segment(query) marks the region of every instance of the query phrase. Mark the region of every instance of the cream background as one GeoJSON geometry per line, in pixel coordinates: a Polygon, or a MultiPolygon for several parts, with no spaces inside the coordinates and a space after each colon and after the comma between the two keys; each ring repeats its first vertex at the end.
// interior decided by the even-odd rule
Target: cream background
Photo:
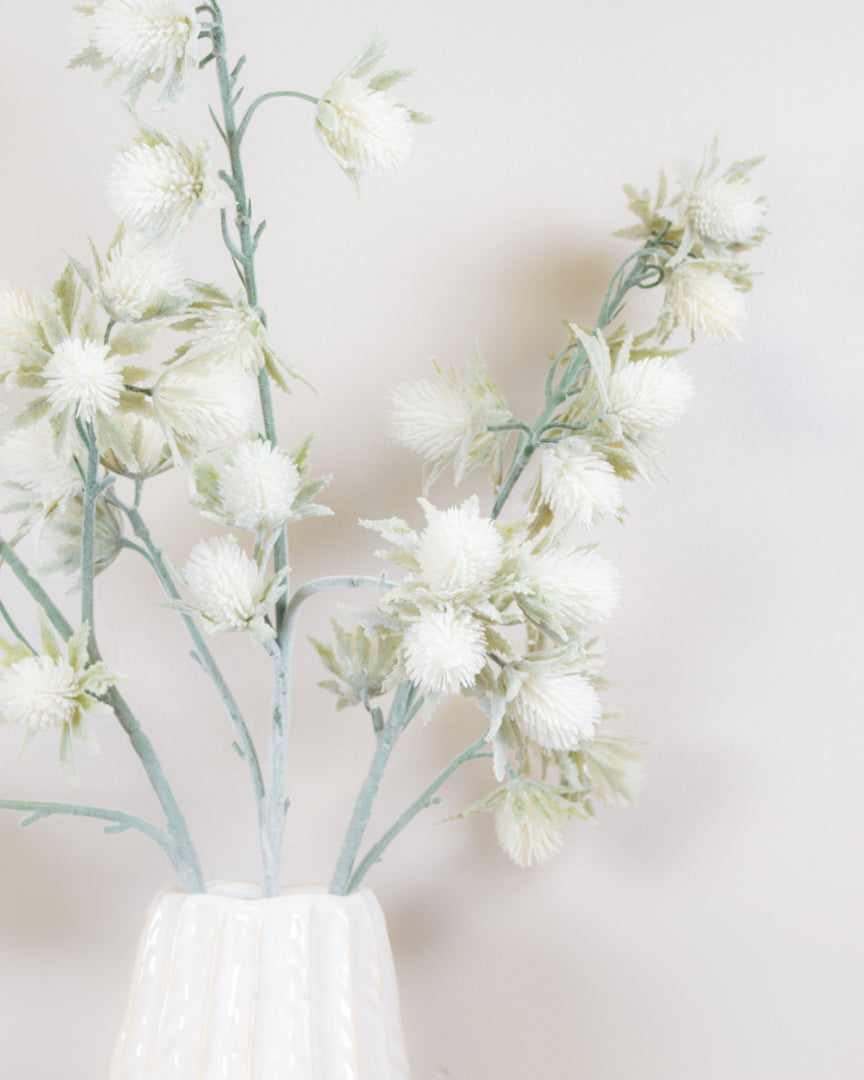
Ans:
{"type": "MultiPolygon", "coordinates": [[[[697,155],[716,129],[727,159],[767,153],[757,184],[771,195],[771,241],[754,258],[759,280],[743,342],[690,354],[699,397],[669,438],[668,483],[630,488],[628,522],[597,534],[624,574],[625,601],[605,632],[614,705],[649,742],[646,790],[638,809],[605,813],[597,828],[573,824],[563,855],[540,871],[521,872],[498,854],[488,819],[434,825],[487,789],[484,763],[455,777],[442,807],[419,819],[370,878],[388,916],[400,980],[408,1051],[418,1080],[559,1076],[583,1080],[806,1080],[855,1080],[864,1073],[861,800],[861,366],[857,310],[862,281],[861,9],[851,4],[729,0],[711,7],[669,0],[599,4],[323,0],[300,7],[267,0],[225,0],[232,55],[248,51],[247,93],[290,87],[317,94],[382,19],[393,63],[419,67],[403,97],[437,117],[402,170],[368,181],[362,202],[316,141],[304,102],[269,102],[247,140],[250,192],[270,226],[260,253],[260,287],[277,343],[323,391],[279,402],[286,443],[317,429],[316,469],[337,474],[327,499],[339,515],[299,526],[291,555],[298,581],[322,572],[377,569],[357,517],[417,516],[419,461],[385,441],[381,386],[427,373],[427,356],[466,358],[478,344],[516,411],[533,415],[543,357],[561,346],[561,316],[591,322],[609,275],[628,248],[608,234],[628,223],[620,183],[654,184],[658,166],[673,154],[697,155]]],[[[54,819],[22,833],[9,812],[0,817],[0,1075],[23,1080],[104,1078],[146,902],[172,875],[161,853],[135,834],[103,838],[96,823],[54,819]]],[[[93,72],[68,73],[67,3],[2,3],[5,60],[0,75],[3,231],[0,277],[46,289],[62,265],[61,248],[86,257],[86,233],[106,244],[113,227],[102,184],[115,145],[129,138],[129,121],[93,72]]],[[[258,877],[248,785],[209,683],[179,662],[189,646],[171,614],[151,606],[149,577],[133,559],[98,580],[103,651],[131,676],[126,689],[163,752],[210,877],[258,877]],[[129,607],[143,610],[154,631],[145,643],[125,629],[129,607]]],[[[297,654],[301,691],[291,752],[287,881],[328,878],[372,742],[359,715],[335,714],[313,687],[320,674],[304,645],[297,654]]],[[[80,752],[81,789],[72,792],[46,737],[15,761],[19,732],[0,729],[0,789],[5,797],[71,799],[157,813],[123,734],[100,724],[101,756],[80,752]]],[[[405,739],[371,828],[384,829],[421,784],[482,728],[480,715],[457,704],[405,739]]],[[[182,563],[196,534],[194,515],[165,510],[184,488],[175,476],[154,484],[146,504],[165,547],[182,563]]],[[[270,674],[245,642],[218,641],[260,737],[270,674]]],[[[212,221],[198,218],[184,243],[189,274],[234,285],[212,221]]],[[[208,69],[177,121],[189,139],[205,132],[201,103],[213,99],[215,73],[208,69]]],[[[327,634],[328,601],[310,604],[304,631],[327,634]]],[[[0,583],[18,610],[28,611],[4,570],[0,583]]],[[[445,482],[432,494],[441,505],[455,497],[445,482]]]]}

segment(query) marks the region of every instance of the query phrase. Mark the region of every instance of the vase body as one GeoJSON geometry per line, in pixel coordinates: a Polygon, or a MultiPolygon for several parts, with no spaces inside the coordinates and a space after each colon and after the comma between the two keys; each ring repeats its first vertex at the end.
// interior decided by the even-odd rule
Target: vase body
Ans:
{"type": "Polygon", "coordinates": [[[330,896],[323,887],[304,886],[285,890],[280,897],[262,900],[251,885],[220,885],[201,895],[164,891],[152,904],[139,949],[126,1013],[112,1062],[110,1080],[408,1080],[409,1072],[401,1029],[395,973],[383,914],[373,894],[365,889],[348,897],[330,896]]]}

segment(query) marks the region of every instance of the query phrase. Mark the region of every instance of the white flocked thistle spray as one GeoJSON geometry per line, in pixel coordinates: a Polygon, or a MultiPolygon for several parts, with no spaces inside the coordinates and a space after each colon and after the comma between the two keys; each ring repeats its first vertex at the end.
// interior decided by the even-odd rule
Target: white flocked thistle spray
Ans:
{"type": "Polygon", "coordinates": [[[315,642],[338,706],[363,709],[375,735],[374,751],[332,876],[332,892],[352,893],[384,851],[464,762],[489,757],[493,791],[457,816],[489,810],[503,851],[522,868],[544,862],[559,850],[569,818],[593,819],[597,804],[632,802],[639,783],[639,742],[611,731],[595,634],[619,600],[619,575],[586,534],[597,521],[624,515],[627,482],[655,475],[664,432],[687,408],[694,386],[670,339],[676,330],[717,341],[740,334],[752,275],[743,257],[764,238],[765,200],[752,189],[753,159],[722,170],[716,138],[698,168],[681,163],[673,196],[663,176],[657,196],[626,188],[638,224],[620,234],[639,242],[613,277],[594,328],[567,323],[568,339],[547,370],[543,407],[533,424],[514,415],[480,358],[396,388],[391,395],[390,433],[425,462],[425,491],[448,468],[457,482],[474,469],[488,472],[488,493],[445,508],[420,498],[418,528],[399,518],[361,523],[383,539],[394,577],[341,574],[292,585],[286,535],[326,508],[315,500],[328,479],[310,477],[311,435],[290,451],[279,445],[272,396],[299,378],[273,351],[256,277],[256,256],[265,225],[253,219],[244,169],[243,139],[262,103],[289,97],[310,105],[309,127],[353,183],[404,163],[412,149],[415,125],[429,120],[392,97],[410,69],[377,70],[387,47],[379,30],[319,97],[294,90],[272,90],[236,112],[242,57],[231,67],[221,6],[214,0],[193,9],[185,0],[95,0],[77,8],[84,45],[72,64],[103,70],[134,108],[152,90],[163,110],[179,99],[198,70],[215,70],[219,109],[212,110],[225,168],[215,177],[207,145],[191,149],[167,123],[151,129],[133,115],[137,129],[110,169],[106,193],[120,225],[104,254],[94,246],[91,264],[71,258],[49,296],[0,283],[0,376],[31,398],[7,426],[0,453],[20,525],[14,538],[0,540],[0,556],[31,596],[38,614],[39,644],[33,645],[0,601],[11,638],[0,640],[0,722],[21,725],[27,739],[59,735],[61,759],[70,760],[73,735],[92,743],[97,725],[118,722],[127,734],[165,814],[159,825],[119,810],[60,803],[0,800],[36,820],[60,813],[96,817],[119,829],[137,828],[164,848],[184,889],[203,891],[204,877],[188,828],[154,748],[100,656],[93,576],[119,556],[144,558],[159,594],[183,621],[200,664],[219,692],[255,798],[265,897],[281,889],[287,751],[291,725],[291,654],[304,601],[327,590],[367,589],[378,599],[347,626],[334,620],[334,644],[315,642]],[[418,713],[428,717],[452,693],[475,701],[482,719],[458,756],[423,788],[390,829],[361,853],[372,807],[395,744],[418,713]],[[234,695],[206,643],[211,634],[245,635],[272,667],[274,689],[268,757],[261,758],[234,695]],[[179,573],[169,565],[142,514],[142,488],[154,475],[182,469],[203,530],[179,573]],[[224,245],[243,286],[235,296],[217,284],[184,280],[179,255],[183,232],[200,207],[218,212],[224,245]],[[81,616],[71,625],[16,548],[27,532],[36,539],[46,565],[78,584],[81,616]],[[662,295],[654,325],[634,335],[620,319],[629,291],[654,288],[662,295]],[[168,340],[176,345],[168,362],[156,365],[149,350],[168,340]]]}

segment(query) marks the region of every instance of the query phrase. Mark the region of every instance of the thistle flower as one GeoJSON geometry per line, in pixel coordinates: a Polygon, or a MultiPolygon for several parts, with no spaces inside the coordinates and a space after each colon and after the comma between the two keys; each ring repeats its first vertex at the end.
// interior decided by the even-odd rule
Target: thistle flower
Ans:
{"type": "Polygon", "coordinates": [[[766,208],[766,198],[755,195],[748,174],[763,159],[759,157],[745,162],[736,162],[720,175],[720,158],[718,140],[716,135],[705,151],[698,170],[685,160],[678,165],[677,176],[682,190],[669,203],[670,219],[674,227],[683,228],[683,235],[672,265],[685,259],[701,240],[706,254],[719,256],[758,244],[767,233],[762,223],[766,208]]]}
{"type": "MultiPolygon", "coordinates": [[[[81,563],[84,504],[82,495],[75,495],[38,521],[33,534],[40,559],[39,571],[43,573],[60,573],[71,575],[80,573],[81,563]]],[[[114,506],[103,498],[98,498],[96,502],[93,557],[94,571],[98,574],[108,567],[122,550],[123,532],[123,520],[114,506]]]]}
{"type": "Polygon", "coordinates": [[[608,461],[594,449],[588,440],[574,435],[543,449],[541,459],[540,487],[543,499],[555,517],[563,526],[574,522],[582,528],[590,528],[599,518],[617,512],[623,504],[623,493],[620,481],[608,461]]]}
{"type": "Polygon", "coordinates": [[[74,446],[60,451],[51,423],[44,418],[32,424],[8,430],[0,446],[0,461],[7,475],[9,483],[30,493],[43,504],[50,505],[64,500],[82,489],[82,478],[72,456],[77,452],[83,461],[83,449],[77,436],[74,446]]]}
{"type": "Polygon", "coordinates": [[[214,366],[195,359],[171,366],[159,379],[153,390],[152,400],[156,415],[170,439],[179,438],[196,444],[221,443],[246,433],[250,427],[257,402],[256,384],[252,378],[233,366],[214,366]]]}
{"type": "Polygon", "coordinates": [[[591,681],[577,663],[563,654],[550,659],[534,660],[530,657],[505,669],[505,677],[509,685],[505,713],[523,734],[544,749],[562,751],[577,750],[584,739],[590,738],[602,715],[601,702],[591,681]]]}
{"type": "Polygon", "coordinates": [[[477,499],[473,497],[460,506],[441,511],[421,500],[427,519],[427,526],[420,538],[415,553],[423,579],[433,593],[443,598],[464,594],[487,585],[501,567],[504,557],[504,549],[500,532],[492,520],[481,516],[477,499]]]}
{"type": "Polygon", "coordinates": [[[181,142],[173,143],[163,136],[148,131],[133,145],[122,150],[112,166],[108,180],[108,198],[113,209],[127,224],[139,230],[145,241],[181,232],[188,224],[200,204],[212,209],[225,200],[209,176],[209,156],[206,146],[202,144],[194,152],[181,142]]]}
{"type": "Polygon", "coordinates": [[[24,323],[38,321],[38,315],[35,303],[31,294],[25,290],[15,288],[6,281],[0,281],[0,338],[8,338],[13,337],[25,331],[24,323]]]}
{"type": "Polygon", "coordinates": [[[266,529],[278,528],[292,517],[293,507],[300,490],[301,479],[297,466],[287,453],[267,442],[255,439],[242,443],[218,474],[218,499],[213,502],[214,516],[232,526],[257,532],[266,529]]]}
{"type": "Polygon", "coordinates": [[[718,342],[733,336],[738,337],[744,321],[746,308],[743,292],[749,287],[749,280],[738,265],[698,260],[689,260],[673,269],[669,274],[664,301],[658,324],[658,330],[661,340],[667,338],[678,324],[683,324],[694,339],[698,333],[718,342]]]}
{"type": "Polygon", "coordinates": [[[89,38],[89,46],[73,59],[70,66],[90,66],[97,70],[108,66],[110,81],[123,77],[129,79],[125,89],[133,103],[148,80],[160,81],[167,72],[168,78],[160,96],[160,102],[166,104],[177,100],[185,90],[190,75],[198,65],[198,28],[193,4],[184,0],[95,0],[75,8],[81,15],[80,26],[89,38]]]}
{"type": "Polygon", "coordinates": [[[426,694],[454,693],[473,684],[477,676],[486,663],[486,645],[483,625],[468,612],[448,606],[438,611],[421,611],[418,620],[413,622],[405,633],[403,641],[405,671],[409,678],[426,694]]]}
{"type": "Polygon", "coordinates": [[[607,619],[617,604],[619,596],[620,572],[593,548],[581,548],[568,552],[558,548],[553,548],[531,558],[527,575],[539,595],[536,604],[541,616],[547,614],[568,632],[607,619]]]}
{"type": "Polygon", "coordinates": [[[673,422],[686,410],[695,392],[690,377],[675,357],[653,356],[635,362],[619,355],[618,361],[612,371],[607,388],[608,400],[607,411],[618,420],[625,439],[637,441],[653,435],[673,422]]]}
{"type": "Polygon", "coordinates": [[[495,457],[494,471],[500,471],[500,460],[504,442],[502,433],[488,430],[510,419],[510,411],[479,359],[460,376],[453,365],[448,376],[435,365],[437,378],[418,380],[398,386],[391,394],[390,433],[397,443],[424,457],[429,464],[424,483],[426,489],[448,465],[453,464],[455,483],[459,484],[466,473],[495,457]]]}
{"type": "Polygon", "coordinates": [[[83,738],[96,745],[87,718],[94,713],[110,711],[110,707],[98,699],[120,678],[101,662],[89,664],[87,649],[89,630],[86,624],[70,638],[67,647],[67,656],[63,656],[45,619],[39,612],[43,654],[35,655],[19,642],[11,643],[0,640],[0,649],[5,657],[0,676],[0,723],[19,724],[25,728],[25,745],[36,733],[57,729],[61,730],[60,759],[66,762],[71,756],[70,737],[83,738]]]}
{"type": "Polygon", "coordinates": [[[167,243],[144,243],[140,237],[123,232],[112,246],[104,262],[97,266],[97,294],[108,315],[117,322],[130,322],[146,318],[159,313],[165,298],[177,293],[182,287],[182,272],[178,261],[176,247],[167,243]]]}
{"type": "Polygon", "coordinates": [[[266,340],[265,330],[258,314],[249,307],[245,300],[238,299],[233,303],[217,305],[202,312],[195,319],[195,331],[189,343],[188,355],[215,363],[232,363],[247,374],[255,375],[264,366],[269,345],[266,340]]]}
{"type": "Polygon", "coordinates": [[[121,370],[116,357],[109,356],[110,346],[97,342],[70,338],[56,346],[44,370],[45,385],[49,392],[48,398],[55,413],[70,410],[85,423],[92,422],[99,413],[111,413],[116,409],[123,384],[121,370]]]}
{"type": "Polygon", "coordinates": [[[316,113],[315,126],[321,141],[359,190],[359,179],[362,175],[382,172],[403,163],[409,155],[413,139],[413,123],[428,122],[428,118],[392,100],[385,91],[411,74],[411,69],[397,69],[381,72],[370,78],[366,78],[382,59],[386,49],[386,43],[377,29],[367,46],[336,78],[320,98],[316,113]]]}
{"type": "Polygon", "coordinates": [[[195,597],[197,610],[211,634],[235,630],[248,630],[257,644],[272,637],[276,634],[264,618],[285,588],[285,573],[267,581],[263,566],[249,558],[233,536],[222,536],[200,541],[195,545],[183,570],[183,577],[195,597]]]}

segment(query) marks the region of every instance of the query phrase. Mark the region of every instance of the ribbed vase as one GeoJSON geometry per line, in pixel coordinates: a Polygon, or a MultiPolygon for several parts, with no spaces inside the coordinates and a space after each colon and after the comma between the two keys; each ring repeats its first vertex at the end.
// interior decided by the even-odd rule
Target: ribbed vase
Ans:
{"type": "Polygon", "coordinates": [[[252,885],[212,885],[207,894],[191,895],[169,890],[159,895],[151,907],[139,949],[127,1010],[112,1062],[110,1080],[408,1080],[409,1070],[401,1029],[395,973],[384,918],[375,896],[367,889],[346,897],[330,896],[322,886],[303,886],[283,891],[281,897],[261,900],[252,885]]]}

